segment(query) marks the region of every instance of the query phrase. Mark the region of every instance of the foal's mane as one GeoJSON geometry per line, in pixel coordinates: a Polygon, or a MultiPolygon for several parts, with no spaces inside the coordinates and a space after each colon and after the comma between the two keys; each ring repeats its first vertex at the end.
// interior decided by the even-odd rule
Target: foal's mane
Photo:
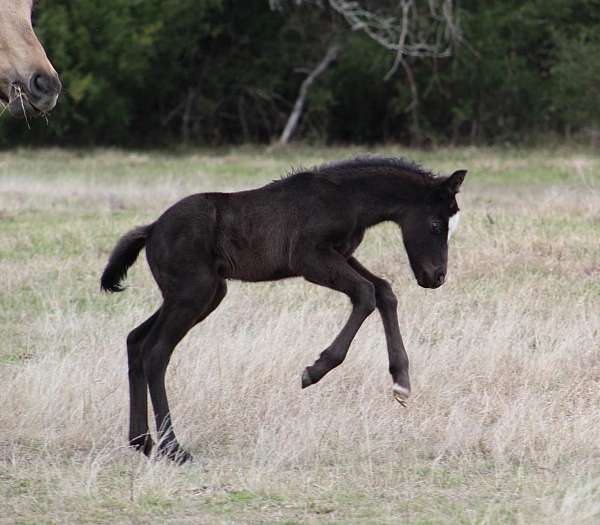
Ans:
{"type": "Polygon", "coordinates": [[[344,172],[351,173],[357,171],[367,170],[403,173],[404,174],[412,175],[432,181],[435,177],[433,173],[427,170],[420,165],[407,159],[400,157],[358,156],[352,159],[332,162],[322,164],[312,169],[316,172],[325,174],[329,173],[344,172]]]}
{"type": "Polygon", "coordinates": [[[399,176],[419,185],[430,186],[434,184],[437,178],[435,174],[412,161],[399,157],[360,156],[352,159],[324,163],[308,169],[304,168],[295,168],[280,180],[275,182],[288,181],[312,175],[312,176],[323,177],[334,182],[351,179],[359,176],[385,174],[399,176]]]}

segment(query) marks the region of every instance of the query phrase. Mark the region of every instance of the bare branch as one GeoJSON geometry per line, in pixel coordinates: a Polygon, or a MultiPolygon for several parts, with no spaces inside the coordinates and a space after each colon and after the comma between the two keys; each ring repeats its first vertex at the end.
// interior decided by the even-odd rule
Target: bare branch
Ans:
{"type": "MultiPolygon", "coordinates": [[[[403,60],[403,55],[402,51],[404,48],[408,30],[408,13],[413,0],[401,0],[402,12],[402,26],[398,42],[398,49],[392,66],[383,79],[388,80],[392,77],[403,60]]],[[[432,0],[430,0],[430,6],[431,4],[432,0]]]]}
{"type": "Polygon", "coordinates": [[[332,44],[328,49],[324,57],[305,79],[302,83],[295,104],[280,138],[280,144],[287,144],[295,130],[302,114],[305,102],[309,89],[312,84],[335,60],[341,51],[341,47],[336,44],[332,44]]]}
{"type": "Polygon", "coordinates": [[[384,16],[362,7],[358,1],[338,0],[328,0],[330,7],[344,18],[353,30],[361,30],[380,45],[385,48],[407,56],[424,57],[436,56],[441,57],[451,55],[453,42],[459,37],[458,29],[453,20],[452,0],[433,0],[429,0],[429,17],[417,12],[417,6],[414,0],[401,0],[399,7],[400,20],[395,16],[384,16]],[[435,39],[439,26],[447,27],[450,29],[444,32],[446,37],[442,45],[435,39]],[[442,1],[442,16],[437,15],[436,5],[442,1]]]}
{"type": "MultiPolygon", "coordinates": [[[[270,0],[270,4],[273,9],[282,9],[286,2],[292,2],[296,5],[309,4],[322,8],[326,5],[346,22],[352,31],[361,31],[383,48],[394,52],[394,60],[384,79],[390,80],[401,66],[410,91],[411,101],[406,110],[411,116],[412,123],[411,127],[412,139],[420,143],[421,135],[419,120],[419,92],[412,68],[412,58],[430,57],[435,60],[450,56],[456,43],[462,41],[458,21],[455,19],[452,0],[397,0],[396,7],[391,7],[390,3],[372,0],[270,0]],[[387,9],[381,5],[388,5],[387,9]]],[[[296,127],[303,109],[307,91],[316,76],[317,67],[304,81],[280,142],[286,143],[296,127]]]]}
{"type": "Polygon", "coordinates": [[[418,11],[418,0],[400,0],[398,8],[390,10],[386,13],[382,9],[376,10],[365,7],[366,1],[348,0],[270,0],[271,8],[281,10],[287,2],[297,5],[310,4],[323,8],[325,3],[335,12],[343,18],[353,31],[361,31],[384,48],[397,52],[392,71],[396,71],[400,63],[398,55],[418,57],[446,57],[451,55],[454,43],[462,40],[458,25],[455,19],[452,0],[427,0],[427,9],[418,11]],[[441,34],[442,38],[437,37],[441,34]]]}

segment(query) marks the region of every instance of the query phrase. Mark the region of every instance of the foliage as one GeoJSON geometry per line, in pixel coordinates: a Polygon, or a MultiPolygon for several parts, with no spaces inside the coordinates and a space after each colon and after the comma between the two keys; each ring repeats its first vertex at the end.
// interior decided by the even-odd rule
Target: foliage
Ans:
{"type": "Polygon", "coordinates": [[[272,10],[267,0],[79,0],[39,0],[36,4],[37,31],[64,83],[64,93],[47,126],[41,118],[29,124],[3,117],[0,144],[38,143],[143,145],[170,144],[179,142],[211,144],[272,141],[281,131],[306,72],[316,64],[334,39],[344,47],[337,63],[318,80],[310,92],[297,137],[316,141],[341,142],[411,141],[418,132],[420,142],[436,141],[466,142],[518,141],[532,133],[560,132],[598,125],[600,119],[597,80],[600,75],[600,0],[500,0],[496,2],[465,0],[458,4],[457,18],[464,39],[451,58],[407,57],[406,63],[414,75],[416,99],[412,96],[405,70],[398,68],[391,79],[384,80],[394,60],[394,53],[380,46],[362,32],[354,32],[330,10],[316,9],[312,2],[285,2],[281,9],[272,10]]]}
{"type": "Polygon", "coordinates": [[[600,127],[600,91],[597,86],[600,78],[600,36],[598,32],[592,33],[585,32],[571,39],[566,39],[559,41],[557,53],[557,60],[553,66],[554,89],[555,97],[553,101],[555,113],[561,117],[567,126],[580,127],[588,125],[600,127]]]}

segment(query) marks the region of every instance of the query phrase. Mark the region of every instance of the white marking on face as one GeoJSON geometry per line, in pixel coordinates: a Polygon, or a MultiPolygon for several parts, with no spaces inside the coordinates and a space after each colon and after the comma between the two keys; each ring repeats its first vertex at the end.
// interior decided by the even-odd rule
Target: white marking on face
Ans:
{"type": "Polygon", "coordinates": [[[456,212],[454,215],[449,218],[448,225],[448,242],[456,229],[458,225],[460,217],[460,212],[456,212]]]}

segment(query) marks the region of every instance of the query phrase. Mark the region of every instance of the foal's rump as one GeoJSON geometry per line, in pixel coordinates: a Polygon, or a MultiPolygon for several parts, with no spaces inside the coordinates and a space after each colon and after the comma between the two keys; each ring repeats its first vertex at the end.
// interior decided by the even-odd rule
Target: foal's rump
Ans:
{"type": "Polygon", "coordinates": [[[226,194],[194,194],[179,201],[164,212],[155,223],[146,245],[146,255],[152,273],[163,295],[168,295],[171,287],[180,287],[176,281],[189,279],[193,276],[204,273],[213,277],[217,275],[216,233],[218,216],[217,209],[219,201],[226,199],[226,194]]]}
{"type": "Polygon", "coordinates": [[[134,228],[119,239],[111,253],[109,260],[101,278],[101,289],[108,292],[120,292],[125,289],[121,283],[126,277],[128,269],[134,264],[141,250],[145,247],[149,266],[156,281],[163,294],[168,287],[171,275],[188,275],[198,270],[199,263],[214,270],[215,252],[216,207],[213,194],[196,194],[185,198],[173,205],[162,214],[157,221],[151,224],[134,228]]]}

